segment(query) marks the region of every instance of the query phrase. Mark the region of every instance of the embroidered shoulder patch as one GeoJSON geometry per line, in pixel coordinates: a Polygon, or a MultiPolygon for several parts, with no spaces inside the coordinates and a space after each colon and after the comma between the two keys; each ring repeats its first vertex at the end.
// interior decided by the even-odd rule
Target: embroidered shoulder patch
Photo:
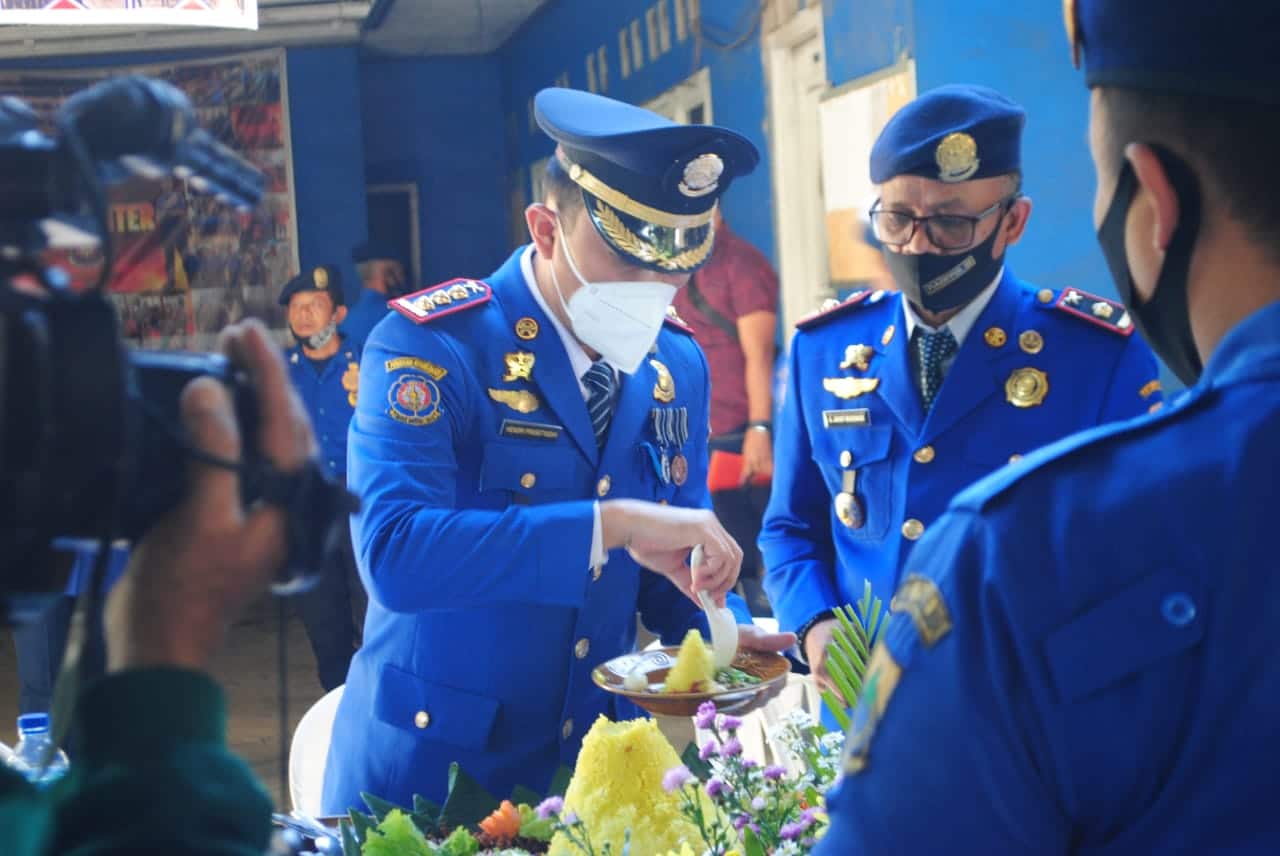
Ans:
{"type": "Polygon", "coordinates": [[[1054,306],[1058,309],[1122,336],[1129,336],[1135,331],[1131,317],[1123,304],[1073,288],[1068,288],[1063,290],[1054,306]]]}
{"type": "Polygon", "coordinates": [[[421,324],[486,303],[492,298],[492,291],[489,285],[480,281],[468,279],[455,279],[391,301],[387,304],[415,323],[421,324]]]}
{"type": "Polygon", "coordinates": [[[873,305],[881,301],[887,292],[880,290],[859,290],[851,294],[845,300],[840,301],[833,298],[825,301],[818,311],[802,318],[795,325],[797,329],[806,330],[816,327],[830,320],[840,317],[858,307],[863,307],[873,305]]]}
{"type": "Polygon", "coordinates": [[[695,331],[678,314],[674,306],[668,305],[666,312],[665,324],[690,336],[695,336],[695,331]]]}

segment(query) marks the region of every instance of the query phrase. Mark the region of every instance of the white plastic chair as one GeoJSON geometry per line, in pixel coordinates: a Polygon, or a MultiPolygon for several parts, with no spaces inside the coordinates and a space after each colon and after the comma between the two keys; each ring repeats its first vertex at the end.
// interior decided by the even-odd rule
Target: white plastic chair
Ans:
{"type": "Polygon", "coordinates": [[[289,787],[291,800],[295,810],[314,817],[320,815],[325,766],[329,749],[335,716],[344,688],[339,686],[322,697],[304,714],[295,731],[291,743],[289,758],[289,787]]]}

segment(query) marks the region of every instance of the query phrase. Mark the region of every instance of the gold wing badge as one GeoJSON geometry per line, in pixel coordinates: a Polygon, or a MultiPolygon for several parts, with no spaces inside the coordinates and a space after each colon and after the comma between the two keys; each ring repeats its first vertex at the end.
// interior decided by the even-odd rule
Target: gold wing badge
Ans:
{"type": "Polygon", "coordinates": [[[877,388],[880,381],[879,378],[840,377],[836,378],[823,378],[823,389],[844,400],[855,398],[873,391],[877,388]]]}
{"type": "Polygon", "coordinates": [[[513,390],[495,389],[489,388],[488,393],[489,397],[494,401],[504,405],[521,414],[527,414],[538,410],[541,405],[540,401],[536,395],[526,390],[513,390]]]}

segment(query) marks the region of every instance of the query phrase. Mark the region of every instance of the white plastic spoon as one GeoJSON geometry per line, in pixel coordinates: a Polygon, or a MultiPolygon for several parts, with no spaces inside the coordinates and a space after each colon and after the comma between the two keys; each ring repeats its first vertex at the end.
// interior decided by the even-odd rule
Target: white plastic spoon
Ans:
{"type": "MultiPolygon", "coordinates": [[[[706,591],[699,590],[696,595],[707,616],[712,639],[713,658],[717,669],[727,668],[732,664],[738,648],[738,630],[737,619],[733,612],[727,608],[717,608],[706,591]]],[[[691,559],[691,568],[695,568],[702,564],[704,557],[704,550],[701,544],[693,548],[691,559]]]]}

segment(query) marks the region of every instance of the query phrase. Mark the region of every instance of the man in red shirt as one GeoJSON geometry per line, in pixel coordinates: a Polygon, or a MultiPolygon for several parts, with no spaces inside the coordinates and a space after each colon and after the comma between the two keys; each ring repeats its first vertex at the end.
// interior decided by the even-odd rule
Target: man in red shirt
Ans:
{"type": "Polygon", "coordinates": [[[772,471],[772,390],[779,293],[778,276],[767,258],[759,250],[732,232],[718,209],[715,216],[716,240],[712,258],[678,293],[673,304],[680,317],[695,330],[711,372],[711,425],[709,485],[716,514],[747,555],[739,579],[744,597],[755,615],[771,615],[771,609],[762,588],[763,561],[756,543],[769,494],[772,471]]]}

